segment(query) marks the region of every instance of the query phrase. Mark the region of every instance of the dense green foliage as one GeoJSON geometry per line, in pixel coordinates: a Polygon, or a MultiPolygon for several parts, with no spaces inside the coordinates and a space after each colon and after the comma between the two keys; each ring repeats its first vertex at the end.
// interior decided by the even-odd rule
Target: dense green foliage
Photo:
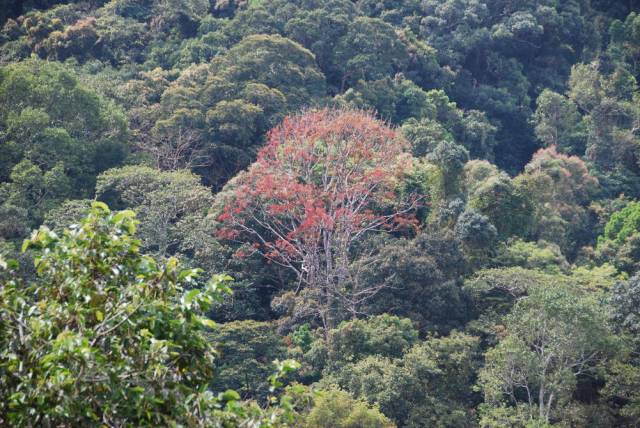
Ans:
{"type": "Polygon", "coordinates": [[[0,129],[0,149],[3,154],[0,163],[0,209],[6,219],[0,228],[3,238],[17,238],[42,222],[45,214],[66,199],[72,199],[92,196],[96,174],[123,161],[127,151],[126,121],[122,110],[79,83],[75,75],[59,64],[34,61],[27,61],[3,68],[0,74],[0,129]]]}
{"type": "Polygon", "coordinates": [[[639,1],[567,0],[90,0],[0,1],[0,425],[18,426],[493,427],[636,427],[640,418],[640,48],[640,5],[639,1]]]}
{"type": "Polygon", "coordinates": [[[3,278],[0,287],[1,305],[0,342],[2,349],[0,356],[0,423],[17,426],[87,426],[95,424],[149,426],[183,424],[222,426],[224,419],[233,424],[269,418],[255,406],[234,408],[235,392],[216,397],[206,388],[214,370],[215,350],[204,332],[215,324],[202,315],[216,298],[229,290],[225,283],[229,278],[222,275],[215,276],[201,288],[192,288],[198,284],[200,271],[196,269],[181,269],[176,258],[170,258],[163,264],[140,253],[140,241],[134,238],[137,222],[132,211],[110,212],[104,204],[95,202],[86,220],[58,235],[44,226],[27,239],[22,249],[33,248],[38,279],[32,282],[3,278]]]}

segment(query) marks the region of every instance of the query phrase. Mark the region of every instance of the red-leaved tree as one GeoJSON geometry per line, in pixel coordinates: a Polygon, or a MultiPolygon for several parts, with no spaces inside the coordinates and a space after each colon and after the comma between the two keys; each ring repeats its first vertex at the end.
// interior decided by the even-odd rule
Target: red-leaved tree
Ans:
{"type": "Polygon", "coordinates": [[[360,287],[346,286],[353,283],[349,254],[353,244],[370,232],[392,230],[412,222],[411,212],[418,202],[416,198],[401,200],[398,190],[401,176],[411,164],[406,142],[393,130],[367,113],[361,111],[322,109],[289,117],[269,133],[266,145],[259,153],[257,161],[236,179],[234,192],[226,202],[220,221],[219,237],[249,244],[252,251],[260,252],[268,259],[294,271],[307,298],[306,307],[318,317],[325,329],[333,327],[336,319],[334,312],[339,309],[355,315],[359,305],[378,291],[375,285],[360,287]]]}

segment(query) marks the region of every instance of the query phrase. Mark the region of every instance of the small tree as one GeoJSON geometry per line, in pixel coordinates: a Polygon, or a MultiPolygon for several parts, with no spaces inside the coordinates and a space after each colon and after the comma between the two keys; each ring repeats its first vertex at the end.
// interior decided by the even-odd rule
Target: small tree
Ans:
{"type": "Polygon", "coordinates": [[[556,146],[563,152],[576,155],[580,155],[584,153],[584,147],[586,136],[584,130],[580,125],[581,118],[578,112],[577,106],[571,100],[564,96],[546,88],[539,96],[537,100],[537,107],[533,119],[535,126],[535,133],[539,140],[543,142],[546,147],[556,146]]]}
{"type": "MultiPolygon", "coordinates": [[[[581,294],[569,285],[556,282],[549,285],[537,285],[528,290],[529,295],[518,302],[506,319],[506,335],[497,346],[487,351],[485,365],[480,374],[480,384],[484,390],[486,402],[499,409],[506,403],[526,408],[525,414],[528,419],[549,423],[554,411],[569,401],[576,388],[578,376],[594,372],[596,366],[604,360],[613,343],[603,309],[595,297],[581,294]]],[[[487,407],[486,417],[492,414],[491,407],[487,407]]]]}
{"type": "Polygon", "coordinates": [[[257,162],[237,180],[235,192],[229,198],[219,219],[222,224],[219,236],[251,244],[252,250],[262,253],[267,259],[294,271],[302,286],[306,287],[311,303],[308,310],[319,317],[325,329],[335,326],[337,307],[348,308],[354,316],[359,305],[378,291],[375,286],[349,291],[344,288],[350,277],[350,252],[353,244],[370,232],[394,229],[408,221],[410,210],[417,205],[416,200],[399,202],[394,190],[404,169],[410,167],[407,145],[394,131],[368,114],[360,111],[324,109],[286,118],[282,124],[270,132],[266,146],[259,153],[257,162]]]}
{"type": "Polygon", "coordinates": [[[188,171],[160,171],[144,166],[128,166],[111,169],[98,176],[96,187],[96,198],[115,208],[134,210],[141,222],[139,233],[145,251],[161,257],[178,253],[182,248],[195,224],[204,223],[208,208],[213,200],[210,189],[202,185],[199,177],[188,171]]]}
{"type": "Polygon", "coordinates": [[[347,428],[391,428],[395,426],[376,406],[372,407],[362,399],[356,400],[347,392],[337,389],[333,389],[328,391],[323,391],[315,395],[312,407],[302,422],[303,425],[312,428],[332,428],[336,427],[347,428]]]}

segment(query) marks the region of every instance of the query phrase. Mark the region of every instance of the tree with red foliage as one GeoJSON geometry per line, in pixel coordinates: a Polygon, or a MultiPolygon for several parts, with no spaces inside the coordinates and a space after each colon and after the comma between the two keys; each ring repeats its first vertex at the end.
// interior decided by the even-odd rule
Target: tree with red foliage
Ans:
{"type": "Polygon", "coordinates": [[[401,176],[411,165],[407,144],[395,131],[364,111],[321,109],[288,117],[268,134],[267,145],[259,152],[257,161],[244,173],[237,178],[236,187],[219,218],[221,225],[219,237],[245,243],[268,259],[294,271],[306,298],[305,305],[312,316],[317,316],[326,330],[336,323],[336,309],[356,316],[359,305],[378,291],[375,285],[363,287],[346,286],[353,283],[349,254],[353,244],[369,232],[394,230],[412,223],[411,211],[418,203],[417,198],[402,200],[397,191],[401,176]]]}

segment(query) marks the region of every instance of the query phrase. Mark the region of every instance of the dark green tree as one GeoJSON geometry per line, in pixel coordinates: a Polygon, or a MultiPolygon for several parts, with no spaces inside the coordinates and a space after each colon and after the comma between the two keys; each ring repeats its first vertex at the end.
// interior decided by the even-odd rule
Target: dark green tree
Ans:
{"type": "MultiPolygon", "coordinates": [[[[4,210],[13,210],[18,207],[26,211],[20,222],[29,229],[42,223],[45,213],[67,199],[87,197],[92,194],[97,174],[122,162],[127,154],[127,125],[122,111],[113,104],[81,84],[73,73],[60,64],[31,60],[0,68],[0,150],[3,154],[0,161],[0,203],[4,210]]],[[[4,237],[13,238],[21,236],[21,231],[14,228],[4,237]]]]}
{"type": "Polygon", "coordinates": [[[460,245],[451,233],[424,233],[412,240],[399,239],[384,245],[375,253],[356,262],[354,268],[358,273],[358,281],[363,282],[369,286],[380,286],[380,290],[365,307],[368,313],[389,313],[411,319],[421,331],[444,333],[461,326],[467,319],[467,308],[464,294],[456,280],[465,268],[465,259],[460,245]]]}
{"type": "Polygon", "coordinates": [[[270,393],[269,376],[275,369],[273,361],[283,357],[286,349],[282,338],[275,333],[275,325],[268,323],[248,320],[220,324],[209,334],[210,342],[217,344],[216,348],[221,358],[215,364],[215,375],[211,384],[212,390],[221,391],[231,389],[236,391],[244,398],[257,399],[264,403],[270,393]]]}

